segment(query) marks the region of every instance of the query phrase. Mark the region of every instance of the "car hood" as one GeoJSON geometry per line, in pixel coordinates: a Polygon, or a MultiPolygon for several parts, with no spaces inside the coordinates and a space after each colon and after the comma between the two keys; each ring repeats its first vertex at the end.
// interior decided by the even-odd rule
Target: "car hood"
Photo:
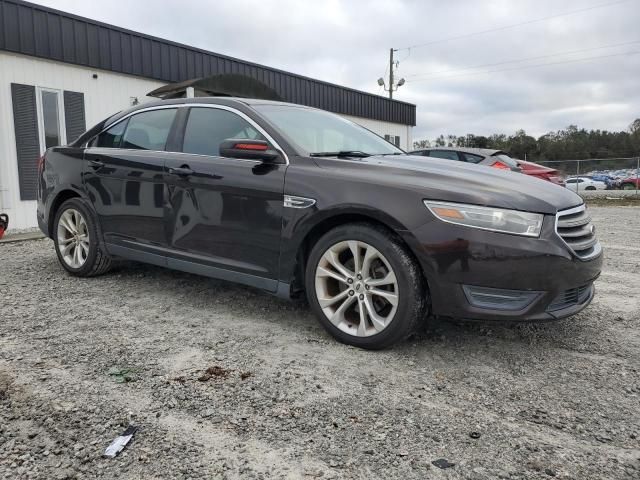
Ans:
{"type": "Polygon", "coordinates": [[[406,155],[390,155],[351,159],[334,159],[328,163],[318,162],[321,167],[340,168],[340,165],[346,168],[354,167],[354,175],[365,181],[416,189],[423,193],[425,199],[482,205],[548,214],[554,214],[559,210],[574,207],[583,203],[582,198],[567,189],[546,181],[520,173],[479,165],[427,157],[406,155]],[[364,171],[355,164],[364,164],[370,167],[364,171]]]}

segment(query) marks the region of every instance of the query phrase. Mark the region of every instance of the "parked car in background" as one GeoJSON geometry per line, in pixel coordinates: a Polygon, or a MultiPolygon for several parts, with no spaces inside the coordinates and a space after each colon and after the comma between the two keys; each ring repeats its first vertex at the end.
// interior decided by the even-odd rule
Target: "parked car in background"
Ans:
{"type": "Polygon", "coordinates": [[[593,180],[603,182],[607,185],[607,189],[614,189],[616,186],[616,181],[614,177],[608,175],[600,174],[596,174],[592,175],[589,176],[593,180]]]}
{"type": "Polygon", "coordinates": [[[521,169],[522,173],[542,179],[563,187],[565,186],[565,180],[558,170],[535,163],[517,159],[515,159],[518,165],[521,169]]]}
{"type": "Polygon", "coordinates": [[[594,180],[589,177],[570,177],[565,180],[566,187],[576,192],[580,191],[591,190],[607,190],[607,185],[603,182],[594,180]]]}
{"type": "Polygon", "coordinates": [[[626,190],[633,190],[640,189],[640,179],[636,176],[634,177],[628,177],[620,180],[620,188],[626,190]]]}
{"type": "MultiPolygon", "coordinates": [[[[88,277],[106,273],[114,258],[124,258],[257,287],[285,299],[306,294],[310,306],[324,328],[343,343],[373,349],[386,347],[409,336],[428,315],[469,319],[519,321],[551,320],[570,316],[587,307],[594,295],[593,282],[601,272],[602,249],[582,199],[574,193],[524,175],[515,182],[512,172],[472,164],[411,156],[368,130],[335,114],[299,105],[231,97],[195,98],[146,103],[107,118],[69,145],[47,149],[39,168],[37,217],[40,228],[52,240],[61,266],[74,276],[88,277]]],[[[177,288],[164,282],[159,291],[177,288]]]]}
{"type": "Polygon", "coordinates": [[[451,160],[483,165],[499,169],[515,171],[520,172],[521,170],[516,161],[510,157],[505,152],[498,150],[490,149],[447,147],[435,147],[431,148],[410,151],[408,155],[414,155],[451,160]]]}

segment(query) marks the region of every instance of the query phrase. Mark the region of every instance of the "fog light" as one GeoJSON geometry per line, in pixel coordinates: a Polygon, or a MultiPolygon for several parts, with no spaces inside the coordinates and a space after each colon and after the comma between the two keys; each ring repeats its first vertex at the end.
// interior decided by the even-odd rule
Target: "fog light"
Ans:
{"type": "Polygon", "coordinates": [[[462,288],[469,303],[473,306],[486,309],[519,311],[530,305],[534,300],[540,296],[541,292],[517,290],[512,290],[483,287],[463,285],[462,288]]]}

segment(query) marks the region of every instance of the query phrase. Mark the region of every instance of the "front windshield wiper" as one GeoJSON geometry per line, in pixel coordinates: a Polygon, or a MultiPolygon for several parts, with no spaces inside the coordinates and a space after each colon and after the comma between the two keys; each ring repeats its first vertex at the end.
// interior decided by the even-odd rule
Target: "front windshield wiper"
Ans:
{"type": "Polygon", "coordinates": [[[393,153],[384,153],[374,154],[377,156],[381,156],[398,155],[403,155],[403,153],[399,152],[395,152],[393,153]]]}
{"type": "Polygon", "coordinates": [[[315,157],[328,157],[332,156],[341,157],[355,157],[366,158],[372,155],[365,152],[353,150],[342,150],[344,151],[326,152],[316,152],[310,153],[310,156],[315,157]]]}

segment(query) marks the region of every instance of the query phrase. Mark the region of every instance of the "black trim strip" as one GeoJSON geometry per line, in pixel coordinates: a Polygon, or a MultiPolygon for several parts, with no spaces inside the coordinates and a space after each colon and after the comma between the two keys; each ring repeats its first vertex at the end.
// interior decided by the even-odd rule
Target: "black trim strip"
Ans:
{"type": "Polygon", "coordinates": [[[278,292],[278,280],[265,278],[243,273],[210,266],[199,263],[167,257],[136,249],[121,246],[110,243],[106,243],[105,245],[108,252],[112,255],[128,259],[165,267],[190,273],[233,282],[242,284],[254,287],[274,293],[278,292]]]}

